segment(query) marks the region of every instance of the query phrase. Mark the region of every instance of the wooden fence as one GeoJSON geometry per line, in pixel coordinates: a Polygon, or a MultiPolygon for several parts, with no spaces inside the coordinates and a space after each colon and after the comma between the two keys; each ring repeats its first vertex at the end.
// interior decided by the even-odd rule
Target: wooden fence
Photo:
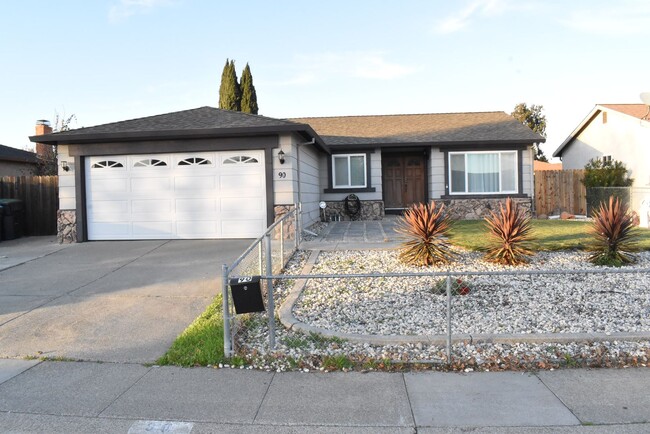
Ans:
{"type": "Polygon", "coordinates": [[[535,181],[535,209],[538,216],[543,214],[548,215],[560,214],[563,210],[573,214],[585,215],[587,207],[586,200],[586,190],[581,181],[584,175],[584,170],[554,170],[552,171],[535,171],[534,175],[535,181]]]}
{"type": "Polygon", "coordinates": [[[0,199],[19,199],[24,202],[25,214],[25,235],[55,235],[57,231],[58,187],[58,176],[19,176],[17,177],[0,177],[0,199]]]}

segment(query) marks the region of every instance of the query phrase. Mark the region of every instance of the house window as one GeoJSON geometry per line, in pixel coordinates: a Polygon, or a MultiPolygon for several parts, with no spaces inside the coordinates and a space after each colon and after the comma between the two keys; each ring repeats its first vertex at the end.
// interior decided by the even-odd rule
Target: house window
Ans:
{"type": "Polygon", "coordinates": [[[502,151],[498,152],[449,152],[449,194],[494,194],[517,193],[518,180],[517,159],[517,151],[502,151]]]}
{"type": "Polygon", "coordinates": [[[602,158],[603,163],[611,163],[612,161],[612,156],[610,155],[604,155],[602,158]]]}
{"type": "Polygon", "coordinates": [[[366,188],[366,154],[339,154],[332,156],[333,178],[333,188],[366,188]]]}

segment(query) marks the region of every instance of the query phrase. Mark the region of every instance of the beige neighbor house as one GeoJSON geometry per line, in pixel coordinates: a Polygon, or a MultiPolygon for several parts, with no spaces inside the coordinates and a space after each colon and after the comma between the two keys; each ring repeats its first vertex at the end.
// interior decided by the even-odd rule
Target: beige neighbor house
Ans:
{"type": "Polygon", "coordinates": [[[583,169],[591,158],[612,159],[622,161],[626,166],[634,180],[631,197],[631,207],[635,212],[647,214],[647,210],[650,204],[650,108],[644,104],[598,104],[589,113],[582,122],[578,125],[552,155],[562,159],[563,169],[583,169]]]}
{"type": "Polygon", "coordinates": [[[127,239],[219,238],[256,238],[280,215],[300,203],[303,227],[321,219],[320,201],[326,202],[328,212],[344,219],[380,219],[388,212],[399,212],[412,203],[433,200],[447,202],[456,218],[479,218],[510,195],[530,210],[534,190],[532,145],[545,140],[504,112],[498,112],[280,119],[203,107],[201,108],[50,134],[31,136],[31,141],[58,146],[60,198],[59,227],[65,232],[64,241],[127,239]]]}

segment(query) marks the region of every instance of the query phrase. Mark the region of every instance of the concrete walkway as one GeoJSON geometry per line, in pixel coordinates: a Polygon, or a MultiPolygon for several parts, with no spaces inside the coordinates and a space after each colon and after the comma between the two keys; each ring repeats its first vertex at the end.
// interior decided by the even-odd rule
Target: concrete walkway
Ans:
{"type": "Polygon", "coordinates": [[[337,250],[360,249],[377,249],[396,248],[401,242],[400,235],[394,230],[397,222],[397,216],[391,215],[387,215],[383,220],[371,221],[351,221],[329,222],[322,234],[317,238],[311,241],[303,242],[301,248],[307,250],[337,250]]]}
{"type": "Polygon", "coordinates": [[[76,362],[46,362],[0,359],[0,432],[185,433],[308,433],[443,433],[468,431],[522,433],[641,433],[650,431],[650,369],[568,370],[533,373],[507,372],[461,374],[433,372],[411,373],[280,373],[232,369],[151,367],[135,364],[76,362]]]}

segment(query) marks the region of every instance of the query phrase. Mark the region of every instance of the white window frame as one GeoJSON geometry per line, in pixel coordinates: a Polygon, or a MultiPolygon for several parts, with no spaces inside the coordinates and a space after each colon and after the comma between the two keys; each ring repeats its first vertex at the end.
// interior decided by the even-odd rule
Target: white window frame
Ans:
{"type": "Polygon", "coordinates": [[[367,172],[368,168],[367,161],[367,155],[364,153],[352,153],[350,154],[333,154],[331,158],[332,170],[331,177],[332,175],[332,184],[333,188],[341,189],[362,188],[367,188],[367,172]],[[363,157],[364,168],[363,179],[363,185],[352,185],[351,182],[352,177],[351,174],[350,158],[353,157],[363,157]],[[338,184],[336,182],[336,172],[335,159],[343,157],[347,158],[348,180],[348,184],[344,185],[338,184]]]}
{"type": "Polygon", "coordinates": [[[483,195],[493,195],[514,194],[518,194],[519,182],[519,152],[515,150],[510,150],[506,151],[476,151],[454,152],[449,152],[447,157],[448,171],[448,195],[466,195],[470,196],[483,195]],[[498,154],[499,168],[499,191],[493,192],[468,192],[469,184],[467,165],[467,156],[472,154],[498,154]],[[455,192],[452,188],[452,176],[451,159],[452,155],[464,155],[465,169],[465,192],[455,192]],[[515,154],[514,181],[515,190],[504,190],[500,187],[503,185],[502,179],[501,156],[503,154],[515,154]]]}

